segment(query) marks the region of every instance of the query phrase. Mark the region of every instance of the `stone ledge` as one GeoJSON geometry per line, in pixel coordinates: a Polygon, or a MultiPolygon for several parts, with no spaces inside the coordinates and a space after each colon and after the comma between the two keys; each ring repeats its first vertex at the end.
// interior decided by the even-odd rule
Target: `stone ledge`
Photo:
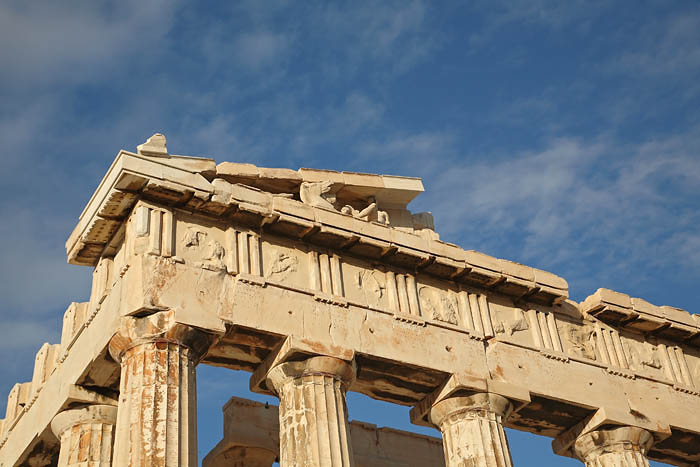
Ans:
{"type": "MultiPolygon", "coordinates": [[[[265,228],[282,235],[296,237],[322,246],[348,250],[352,254],[381,260],[400,267],[423,270],[428,274],[477,286],[520,299],[546,304],[558,303],[568,298],[568,285],[565,280],[553,274],[509,261],[495,258],[475,251],[466,251],[456,245],[382,224],[358,219],[346,214],[307,205],[301,202],[238,183],[233,184],[223,179],[208,180],[211,176],[211,167],[207,160],[182,156],[150,156],[121,151],[83,212],[79,222],[66,244],[69,263],[94,266],[122,225],[132,208],[140,198],[216,217],[226,222],[236,222],[265,228]],[[202,173],[192,172],[197,164],[201,165],[202,173]]],[[[414,196],[423,190],[420,180],[403,177],[381,176],[386,193],[409,191],[414,196]]],[[[347,174],[303,169],[302,179],[335,173],[349,188],[348,182],[358,183],[357,178],[378,176],[359,174],[347,174]]],[[[255,179],[250,173],[252,167],[241,171],[240,179],[255,179]]]]}
{"type": "Polygon", "coordinates": [[[684,310],[667,306],[657,306],[639,298],[632,298],[626,294],[607,289],[601,288],[585,299],[580,305],[581,311],[602,321],[621,329],[625,329],[644,334],[651,334],[677,341],[685,341],[696,346],[700,346],[700,320],[697,315],[693,315],[684,310]]]}

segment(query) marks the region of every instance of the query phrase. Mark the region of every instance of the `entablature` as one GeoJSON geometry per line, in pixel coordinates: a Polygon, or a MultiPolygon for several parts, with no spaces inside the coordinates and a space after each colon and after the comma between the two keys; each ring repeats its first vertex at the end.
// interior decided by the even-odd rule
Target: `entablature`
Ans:
{"type": "Polygon", "coordinates": [[[322,187],[320,193],[303,200],[303,191],[283,194],[266,192],[256,187],[230,183],[233,171],[229,168],[219,178],[212,160],[169,155],[143,150],[138,154],[121,151],[84,211],[78,224],[66,244],[69,263],[95,266],[101,256],[113,256],[114,240],[139,198],[168,207],[210,216],[220,222],[237,223],[322,246],[344,251],[350,254],[469,285],[493,291],[522,300],[545,304],[557,303],[568,298],[568,285],[563,279],[547,272],[459,247],[439,240],[428,222],[413,220],[408,224],[397,221],[396,225],[390,220],[393,216],[372,220],[383,207],[389,210],[401,208],[423,189],[419,179],[342,173],[300,169],[301,185],[321,183],[324,174],[328,175],[328,187],[322,187]],[[365,195],[379,203],[371,214],[361,215],[351,204],[336,210],[324,188],[335,191],[334,198],[346,191],[356,196],[365,195]]]}

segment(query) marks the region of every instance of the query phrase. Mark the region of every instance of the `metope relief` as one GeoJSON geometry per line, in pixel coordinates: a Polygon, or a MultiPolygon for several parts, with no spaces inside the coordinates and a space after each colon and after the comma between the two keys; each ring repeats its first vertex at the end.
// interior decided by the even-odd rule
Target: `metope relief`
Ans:
{"type": "Polygon", "coordinates": [[[591,360],[596,360],[595,343],[594,330],[592,326],[586,323],[580,325],[571,323],[564,321],[559,321],[562,330],[561,334],[563,342],[564,351],[568,354],[575,357],[584,358],[591,360]]]}
{"type": "Polygon", "coordinates": [[[370,308],[379,308],[386,289],[386,286],[379,272],[374,270],[362,270],[355,273],[355,284],[364,296],[365,301],[370,308]]]}
{"type": "Polygon", "coordinates": [[[298,259],[295,255],[272,248],[268,254],[268,261],[269,265],[266,269],[266,277],[272,278],[284,282],[291,275],[298,270],[298,259]]]}
{"type": "Polygon", "coordinates": [[[629,352],[631,361],[630,364],[631,368],[640,372],[645,372],[651,369],[661,369],[662,366],[660,357],[657,346],[644,342],[639,342],[638,344],[629,346],[629,352]]]}
{"type": "Polygon", "coordinates": [[[435,289],[423,286],[419,288],[419,296],[422,309],[426,318],[451,324],[458,325],[458,305],[456,296],[447,292],[441,292],[435,289]]]}
{"type": "Polygon", "coordinates": [[[270,235],[265,235],[261,240],[260,246],[262,263],[261,268],[263,277],[271,283],[275,283],[289,288],[298,289],[309,289],[309,277],[311,265],[307,259],[307,253],[308,249],[292,241],[274,236],[270,235]]]}
{"type": "Polygon", "coordinates": [[[519,309],[514,308],[505,316],[498,320],[496,324],[494,324],[494,330],[496,334],[504,334],[507,336],[513,336],[516,332],[525,331],[529,329],[528,321],[523,311],[519,309]]]}
{"type": "Polygon", "coordinates": [[[205,238],[206,237],[206,233],[190,226],[186,231],[184,238],[184,246],[188,248],[199,247],[205,238]]]}
{"type": "Polygon", "coordinates": [[[471,293],[463,290],[443,290],[434,286],[421,284],[418,288],[418,292],[421,314],[424,318],[456,325],[468,330],[477,338],[491,337],[495,335],[489,304],[486,296],[482,294],[471,293]]]}
{"type": "Polygon", "coordinates": [[[201,267],[211,270],[217,271],[221,271],[226,269],[224,261],[225,254],[225,250],[221,244],[216,240],[211,240],[207,242],[205,252],[203,256],[204,261],[201,267]]]}
{"type": "Polygon", "coordinates": [[[343,287],[344,297],[347,301],[357,305],[380,310],[394,311],[390,306],[388,294],[389,294],[386,272],[376,269],[372,263],[353,257],[344,257],[339,262],[341,270],[341,276],[343,279],[343,287]]]}
{"type": "Polygon", "coordinates": [[[197,267],[213,271],[224,271],[226,267],[224,262],[226,251],[219,241],[213,238],[209,238],[207,232],[189,226],[184,235],[184,247],[188,253],[188,257],[199,258],[192,263],[197,267]]]}

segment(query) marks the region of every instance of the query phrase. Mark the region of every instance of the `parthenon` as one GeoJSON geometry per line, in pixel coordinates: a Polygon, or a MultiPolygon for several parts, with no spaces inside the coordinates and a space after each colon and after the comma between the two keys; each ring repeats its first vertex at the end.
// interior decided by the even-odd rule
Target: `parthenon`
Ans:
{"type": "Polygon", "coordinates": [[[0,421],[0,466],[197,466],[196,365],[203,364],[251,372],[250,390],[280,398],[278,408],[233,396],[224,409],[223,439],[204,459],[203,466],[339,466],[512,466],[504,426],[550,437],[555,454],[576,458],[588,466],[644,466],[650,459],[680,466],[700,466],[700,320],[697,315],[602,288],[579,304],[569,298],[568,282],[554,274],[440,241],[431,213],[411,213],[407,205],[425,189],[417,178],[311,169],[290,170],[168,154],[165,137],[156,133],[134,152],[120,151],[82,213],[66,244],[68,263],[94,268],[90,301],[71,304],[65,312],[60,343],[44,344],[37,353],[32,381],[17,383],[9,394],[5,418],[0,421]],[[348,420],[345,397],[348,390],[411,408],[411,422],[436,428],[435,438],[348,420]]]}

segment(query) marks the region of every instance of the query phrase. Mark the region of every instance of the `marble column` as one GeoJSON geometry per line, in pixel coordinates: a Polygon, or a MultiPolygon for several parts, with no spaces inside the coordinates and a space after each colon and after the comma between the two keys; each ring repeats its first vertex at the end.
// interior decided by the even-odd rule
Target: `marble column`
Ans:
{"type": "Polygon", "coordinates": [[[587,467],[648,467],[649,463],[646,455],[653,442],[653,437],[651,433],[643,429],[635,427],[623,426],[616,428],[604,429],[592,431],[578,437],[573,446],[573,452],[577,458],[584,462],[587,467]]]}
{"type": "Polygon", "coordinates": [[[512,467],[512,462],[507,441],[504,430],[503,422],[512,409],[511,404],[506,398],[496,394],[479,393],[466,397],[450,397],[437,402],[431,409],[429,416],[432,423],[438,427],[442,433],[446,467],[486,466],[491,467],[512,467]]]}
{"type": "Polygon", "coordinates": [[[345,399],[345,392],[355,379],[356,373],[355,365],[339,359],[328,357],[313,357],[303,361],[282,363],[276,366],[268,373],[268,385],[280,398],[279,418],[280,426],[280,466],[285,467],[345,467],[354,466],[345,399]]]}
{"type": "Polygon", "coordinates": [[[202,467],[271,467],[277,458],[277,454],[262,448],[242,446],[235,446],[221,453],[211,460],[205,460],[202,467]]]}
{"type": "Polygon", "coordinates": [[[172,312],[160,312],[142,318],[126,317],[122,319],[120,330],[110,341],[110,354],[121,363],[121,379],[113,465],[144,466],[149,465],[188,467],[197,465],[196,381],[195,369],[199,360],[213,342],[214,336],[192,327],[174,322],[172,312]]]}
{"type": "Polygon", "coordinates": [[[95,467],[111,467],[112,463],[113,436],[117,415],[117,407],[106,405],[90,405],[83,407],[66,410],[56,415],[52,421],[51,426],[53,432],[60,440],[60,450],[58,467],[86,466],[95,467]]]}

